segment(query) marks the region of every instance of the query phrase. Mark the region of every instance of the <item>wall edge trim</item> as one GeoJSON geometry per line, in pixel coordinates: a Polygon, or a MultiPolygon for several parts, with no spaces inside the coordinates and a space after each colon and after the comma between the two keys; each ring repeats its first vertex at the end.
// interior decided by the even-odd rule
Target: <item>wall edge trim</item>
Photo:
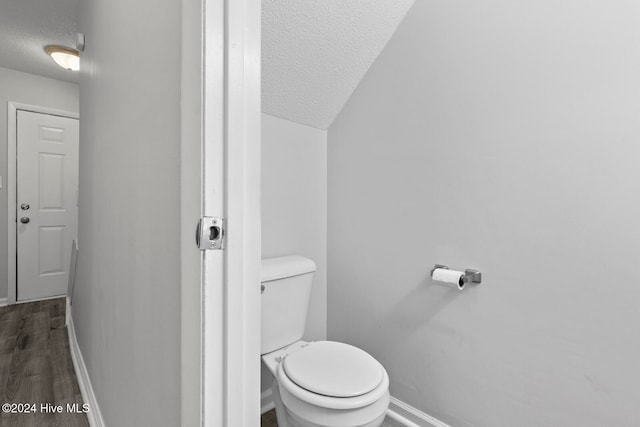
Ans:
{"type": "Polygon", "coordinates": [[[84,403],[89,404],[90,409],[87,416],[90,427],[106,427],[91,384],[90,378],[80,349],[77,340],[72,316],[70,310],[67,314],[67,329],[71,356],[80,390],[84,403]]]}
{"type": "Polygon", "coordinates": [[[449,425],[428,414],[425,413],[392,396],[388,412],[388,416],[408,427],[450,427],[449,425]]]}
{"type": "Polygon", "coordinates": [[[8,305],[8,298],[4,297],[6,298],[0,298],[0,307],[3,307],[8,305]]]}

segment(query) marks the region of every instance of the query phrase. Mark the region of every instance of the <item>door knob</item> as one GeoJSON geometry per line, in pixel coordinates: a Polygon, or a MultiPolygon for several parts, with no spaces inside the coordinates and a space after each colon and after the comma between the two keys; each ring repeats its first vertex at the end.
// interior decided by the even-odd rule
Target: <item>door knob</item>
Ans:
{"type": "Polygon", "coordinates": [[[22,203],[24,204],[20,204],[22,205],[20,206],[22,210],[28,210],[30,209],[30,205],[25,203],[22,203]]]}
{"type": "Polygon", "coordinates": [[[30,219],[27,217],[22,217],[20,220],[21,223],[26,224],[30,222],[30,219]]]}

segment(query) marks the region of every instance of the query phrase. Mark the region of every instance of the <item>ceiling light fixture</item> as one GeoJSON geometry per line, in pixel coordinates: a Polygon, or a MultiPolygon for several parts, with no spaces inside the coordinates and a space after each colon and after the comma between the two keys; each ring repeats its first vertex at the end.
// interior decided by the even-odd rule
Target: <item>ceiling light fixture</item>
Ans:
{"type": "Polygon", "coordinates": [[[79,70],[79,53],[77,50],[60,46],[54,45],[50,45],[45,47],[45,52],[60,66],[68,70],[77,71],[79,70]]]}

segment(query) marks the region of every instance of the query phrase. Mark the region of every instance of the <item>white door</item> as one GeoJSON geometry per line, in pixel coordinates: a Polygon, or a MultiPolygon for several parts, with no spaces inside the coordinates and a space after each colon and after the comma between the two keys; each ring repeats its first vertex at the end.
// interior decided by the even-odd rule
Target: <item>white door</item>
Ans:
{"type": "Polygon", "coordinates": [[[22,301],[66,294],[72,241],[77,239],[77,218],[79,123],[77,119],[19,110],[17,114],[17,204],[16,208],[17,262],[17,300],[22,301]]]}

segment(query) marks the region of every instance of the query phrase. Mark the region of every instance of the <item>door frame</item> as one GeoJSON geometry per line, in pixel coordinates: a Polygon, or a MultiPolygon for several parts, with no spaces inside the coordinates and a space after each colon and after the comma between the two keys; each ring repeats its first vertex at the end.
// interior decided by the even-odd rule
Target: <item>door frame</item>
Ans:
{"type": "MultiPolygon", "coordinates": [[[[254,427],[260,423],[260,395],[261,295],[260,291],[261,277],[261,82],[261,2],[257,0],[226,0],[225,55],[225,177],[226,181],[225,210],[229,238],[226,253],[225,277],[224,344],[225,354],[224,377],[224,426],[254,427]]],[[[213,407],[204,412],[210,414],[213,407]]]]}
{"type": "Polygon", "coordinates": [[[254,427],[260,423],[260,266],[261,250],[260,183],[261,143],[260,72],[261,0],[198,0],[183,3],[181,121],[181,215],[182,219],[181,262],[181,341],[181,425],[254,427]],[[221,251],[197,251],[193,231],[200,216],[217,216],[226,219],[225,249],[221,251]]]}
{"type": "Polygon", "coordinates": [[[16,304],[17,288],[17,273],[16,269],[17,255],[17,232],[16,228],[17,212],[16,210],[17,202],[17,117],[18,111],[25,111],[75,119],[79,119],[79,113],[12,101],[8,101],[7,110],[7,174],[6,178],[7,198],[7,228],[8,232],[7,236],[8,254],[7,263],[8,267],[7,280],[8,291],[7,304],[16,304]]]}

